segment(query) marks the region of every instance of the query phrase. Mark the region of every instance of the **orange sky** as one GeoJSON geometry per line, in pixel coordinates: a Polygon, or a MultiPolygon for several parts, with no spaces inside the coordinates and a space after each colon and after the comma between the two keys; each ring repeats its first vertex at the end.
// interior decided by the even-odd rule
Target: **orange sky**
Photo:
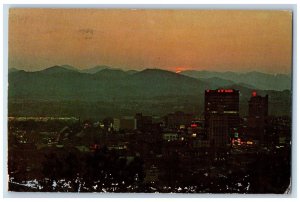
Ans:
{"type": "Polygon", "coordinates": [[[96,65],[107,65],[127,69],[161,68],[175,71],[189,69],[220,71],[258,71],[274,73],[290,73],[291,69],[292,41],[292,14],[287,11],[263,11],[195,10],[135,10],[71,9],[10,9],[9,24],[9,67],[13,67],[28,70],[37,70],[56,65],[69,64],[83,69],[92,67],[96,65]]]}

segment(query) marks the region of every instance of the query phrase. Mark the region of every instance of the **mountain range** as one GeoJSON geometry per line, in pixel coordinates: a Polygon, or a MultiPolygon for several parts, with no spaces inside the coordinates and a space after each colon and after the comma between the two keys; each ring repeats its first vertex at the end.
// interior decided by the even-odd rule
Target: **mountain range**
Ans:
{"type": "Polygon", "coordinates": [[[234,88],[240,90],[240,98],[241,114],[247,114],[247,102],[251,95],[251,91],[255,89],[262,95],[268,94],[270,101],[270,113],[276,115],[289,115],[291,107],[291,94],[287,82],[292,83],[287,75],[271,75],[258,72],[253,72],[241,74],[232,72],[221,73],[215,72],[191,71],[186,71],[179,73],[158,69],[147,69],[140,71],[131,70],[127,71],[120,69],[111,68],[107,66],[98,66],[83,71],[68,65],[50,67],[40,71],[30,72],[14,69],[10,71],[8,76],[9,86],[8,90],[9,112],[9,116],[35,116],[39,115],[64,116],[98,117],[113,116],[132,115],[137,112],[141,112],[154,115],[162,115],[176,111],[183,111],[197,114],[201,114],[203,110],[204,94],[204,89],[229,88],[234,88]],[[274,88],[270,88],[270,83],[277,81],[277,87],[280,83],[287,88],[278,89],[274,88]],[[263,78],[270,82],[262,82],[263,78]]]}
{"type": "MultiPolygon", "coordinates": [[[[290,90],[292,82],[290,75],[284,74],[269,74],[255,71],[242,73],[229,71],[225,72],[220,72],[201,70],[203,71],[191,70],[186,70],[179,73],[179,74],[198,79],[202,81],[207,82],[214,86],[227,86],[236,84],[242,86],[253,89],[268,90],[276,90],[280,91],[285,90],[290,90]]],[[[115,68],[105,65],[99,65],[91,68],[85,69],[79,69],[70,65],[62,65],[58,66],[54,66],[81,73],[85,73],[94,74],[99,72],[103,70],[107,71],[110,70],[115,70],[114,73],[124,72],[128,74],[134,74],[140,71],[136,70],[129,70],[125,71],[120,68],[115,68]]],[[[9,68],[9,73],[21,70],[14,68],[9,68]]],[[[41,71],[48,71],[48,69],[52,69],[54,67],[49,67],[41,71]]]]}
{"type": "Polygon", "coordinates": [[[217,78],[226,81],[234,82],[236,84],[253,88],[265,90],[286,90],[291,89],[291,78],[289,75],[283,74],[277,74],[273,75],[255,71],[245,73],[227,72],[200,71],[192,70],[188,70],[186,71],[182,71],[181,74],[195,78],[200,79],[213,79],[217,78]]]}

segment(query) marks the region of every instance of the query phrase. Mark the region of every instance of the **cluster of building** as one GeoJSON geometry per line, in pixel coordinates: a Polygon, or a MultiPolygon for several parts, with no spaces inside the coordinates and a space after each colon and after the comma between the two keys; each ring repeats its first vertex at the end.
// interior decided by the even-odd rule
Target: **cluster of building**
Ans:
{"type": "MultiPolygon", "coordinates": [[[[271,143],[278,145],[279,143],[278,131],[273,131],[276,127],[283,124],[278,124],[278,119],[280,120],[285,119],[284,126],[281,126],[282,130],[288,130],[290,127],[290,119],[286,117],[286,118],[279,117],[275,118],[268,115],[268,95],[262,96],[255,91],[253,91],[248,102],[248,116],[241,118],[239,114],[239,91],[232,89],[219,89],[215,90],[205,90],[205,108],[204,112],[205,118],[205,127],[211,145],[217,147],[224,147],[236,144],[255,144],[261,146],[267,146],[271,143]],[[271,130],[273,133],[269,134],[271,130]],[[271,136],[275,134],[278,136],[271,136]]],[[[281,132],[281,143],[289,139],[290,131],[281,132]]]]}
{"type": "MultiPolygon", "coordinates": [[[[248,144],[249,145],[267,145],[272,144],[277,145],[286,143],[290,141],[290,117],[273,117],[268,115],[268,95],[262,97],[254,90],[248,102],[248,116],[244,117],[240,117],[240,101],[239,90],[231,89],[222,89],[210,90],[205,90],[204,105],[204,111],[203,116],[196,117],[192,114],[181,112],[170,113],[162,117],[146,116],[139,112],[134,116],[129,116],[114,118],[107,118],[100,122],[94,123],[94,126],[99,127],[107,133],[113,133],[118,134],[123,133],[133,133],[140,132],[146,134],[154,134],[159,135],[161,139],[169,142],[174,141],[192,140],[188,142],[195,147],[210,147],[222,150],[232,147],[234,145],[248,144]]],[[[92,126],[93,123],[83,123],[83,129],[92,126]]],[[[65,131],[58,133],[58,139],[62,139],[65,135],[59,135],[65,131]]],[[[78,137],[83,136],[79,132],[78,137]]],[[[19,135],[20,139],[25,135],[19,135]]],[[[51,142],[57,142],[52,138],[51,142]]],[[[68,127],[63,128],[67,131],[68,127]]]]}
{"type": "Polygon", "coordinates": [[[290,125],[290,118],[274,117],[268,115],[268,95],[262,96],[255,91],[253,91],[248,102],[248,116],[240,117],[240,95],[239,90],[231,89],[217,89],[215,90],[205,90],[204,105],[204,111],[203,116],[196,117],[192,114],[181,112],[180,111],[168,114],[162,118],[142,115],[142,113],[138,113],[134,116],[129,116],[118,118],[105,119],[103,126],[110,132],[118,133],[124,131],[134,131],[147,132],[155,130],[160,130],[162,139],[169,142],[174,141],[192,140],[191,144],[195,147],[211,147],[221,151],[225,151],[229,148],[235,145],[241,145],[243,144],[264,146],[271,143],[277,145],[281,143],[289,141],[288,137],[290,125]]]}
{"type": "Polygon", "coordinates": [[[21,176],[23,170],[36,176],[41,166],[39,161],[43,153],[69,151],[74,150],[80,154],[90,154],[105,147],[114,152],[129,162],[137,156],[144,160],[145,177],[144,181],[149,183],[175,181],[175,179],[184,179],[183,172],[190,173],[191,181],[193,180],[193,175],[211,179],[228,175],[227,170],[235,171],[234,169],[248,168],[251,162],[255,162],[257,152],[264,148],[280,147],[290,143],[291,129],[290,117],[276,117],[268,115],[268,95],[262,96],[253,90],[248,101],[248,116],[240,116],[240,91],[232,89],[220,89],[212,90],[205,90],[204,99],[204,110],[203,115],[199,116],[178,111],[161,117],[150,116],[138,113],[133,116],[128,116],[112,118],[106,118],[101,121],[93,122],[73,118],[56,120],[50,119],[21,119],[9,118],[9,139],[10,173],[18,172],[21,176]],[[19,164],[26,165],[25,168],[18,168],[19,164]],[[31,152],[37,155],[32,158],[31,152]],[[214,165],[221,162],[220,167],[214,165]],[[223,169],[226,165],[228,169],[223,169]]]}

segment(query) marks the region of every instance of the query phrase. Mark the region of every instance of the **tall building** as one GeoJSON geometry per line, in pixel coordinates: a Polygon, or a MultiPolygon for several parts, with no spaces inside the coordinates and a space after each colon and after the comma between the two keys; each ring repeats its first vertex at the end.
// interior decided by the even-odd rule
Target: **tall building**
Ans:
{"type": "Polygon", "coordinates": [[[226,148],[230,143],[230,138],[234,136],[234,134],[231,134],[231,131],[236,130],[239,126],[240,121],[239,114],[239,91],[232,89],[219,89],[215,90],[205,90],[205,108],[204,112],[205,120],[205,128],[208,135],[208,140],[210,141],[210,145],[214,148],[218,149],[214,151],[217,151],[222,148],[226,148]]]}
{"type": "Polygon", "coordinates": [[[218,89],[216,90],[206,90],[205,93],[205,108],[204,112],[205,120],[205,127],[208,129],[210,126],[209,121],[210,123],[210,117],[216,114],[222,114],[226,115],[226,118],[228,122],[228,129],[237,128],[239,125],[239,92],[238,90],[230,89],[218,89]]]}
{"type": "Polygon", "coordinates": [[[263,118],[268,116],[268,95],[267,95],[264,97],[257,95],[257,92],[253,90],[252,95],[248,103],[249,103],[249,117],[252,117],[263,118]]]}
{"type": "Polygon", "coordinates": [[[210,144],[215,147],[223,148],[230,144],[230,138],[228,132],[228,116],[225,114],[215,114],[209,117],[209,126],[210,124],[209,131],[209,136],[210,144]]]}
{"type": "Polygon", "coordinates": [[[266,122],[268,115],[268,95],[265,96],[265,97],[258,95],[256,91],[253,91],[250,99],[248,103],[249,104],[248,121],[248,135],[254,139],[258,140],[262,143],[266,140],[265,136],[266,122]]]}

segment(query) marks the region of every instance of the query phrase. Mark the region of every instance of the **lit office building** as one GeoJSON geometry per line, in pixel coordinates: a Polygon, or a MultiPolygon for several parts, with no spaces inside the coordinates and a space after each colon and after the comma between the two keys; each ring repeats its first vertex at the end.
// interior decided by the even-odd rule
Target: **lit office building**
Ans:
{"type": "Polygon", "coordinates": [[[215,90],[205,90],[205,108],[204,112],[205,118],[205,126],[210,142],[217,147],[223,147],[227,145],[230,141],[230,137],[234,135],[229,132],[239,127],[239,91],[232,89],[219,89],[215,90]]]}

